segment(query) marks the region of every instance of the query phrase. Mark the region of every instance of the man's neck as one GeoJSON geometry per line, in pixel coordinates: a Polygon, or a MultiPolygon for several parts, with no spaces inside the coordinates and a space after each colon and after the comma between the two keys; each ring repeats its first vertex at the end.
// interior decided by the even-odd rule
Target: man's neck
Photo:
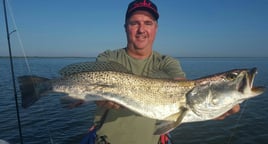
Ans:
{"type": "Polygon", "coordinates": [[[151,56],[152,52],[152,50],[150,49],[138,49],[130,48],[126,48],[126,51],[128,55],[136,59],[145,59],[151,56]]]}

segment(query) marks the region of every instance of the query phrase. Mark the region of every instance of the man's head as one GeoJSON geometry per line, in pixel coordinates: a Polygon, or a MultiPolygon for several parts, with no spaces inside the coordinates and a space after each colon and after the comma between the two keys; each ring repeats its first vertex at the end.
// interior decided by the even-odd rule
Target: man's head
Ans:
{"type": "Polygon", "coordinates": [[[152,2],[149,0],[134,0],[133,2],[129,3],[126,13],[125,17],[125,21],[129,20],[128,19],[135,11],[140,10],[146,11],[150,13],[154,18],[157,21],[159,17],[157,6],[152,2]]]}
{"type": "Polygon", "coordinates": [[[125,30],[127,35],[128,45],[127,43],[128,50],[128,54],[136,58],[145,58],[151,55],[153,43],[155,38],[158,27],[158,25],[157,21],[159,17],[159,14],[158,14],[156,5],[151,2],[152,1],[146,0],[135,0],[129,4],[128,9],[126,13],[126,17],[125,30]]]}

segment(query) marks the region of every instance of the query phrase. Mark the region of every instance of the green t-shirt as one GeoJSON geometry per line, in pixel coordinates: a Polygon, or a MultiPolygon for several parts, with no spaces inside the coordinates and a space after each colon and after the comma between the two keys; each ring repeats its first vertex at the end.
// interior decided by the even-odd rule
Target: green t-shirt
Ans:
{"type": "MultiPolygon", "coordinates": [[[[157,144],[159,136],[152,134],[154,133],[156,120],[147,118],[139,115],[125,108],[118,109],[120,110],[110,109],[105,117],[105,119],[101,128],[97,133],[98,137],[103,137],[107,141],[112,144],[157,144]]],[[[125,48],[115,50],[108,50],[102,53],[97,57],[97,61],[111,61],[119,63],[124,66],[134,74],[144,76],[158,78],[174,78],[185,77],[185,74],[182,70],[180,64],[177,60],[173,58],[168,56],[162,55],[154,51],[150,57],[142,60],[133,58],[128,55],[125,48]]],[[[106,109],[102,107],[98,107],[96,112],[95,121],[96,124],[99,124],[102,116],[105,113],[106,109]]]]}

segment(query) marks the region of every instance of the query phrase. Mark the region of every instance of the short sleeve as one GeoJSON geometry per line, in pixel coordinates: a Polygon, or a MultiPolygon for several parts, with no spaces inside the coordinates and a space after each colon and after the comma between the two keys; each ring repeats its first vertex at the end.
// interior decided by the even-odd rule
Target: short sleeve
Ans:
{"type": "Polygon", "coordinates": [[[104,51],[105,52],[99,54],[96,59],[96,61],[102,61],[106,62],[109,61],[109,60],[112,56],[111,50],[108,50],[104,51]]]}
{"type": "Polygon", "coordinates": [[[169,56],[162,56],[161,69],[164,71],[170,76],[174,78],[185,78],[186,76],[185,72],[183,71],[180,63],[179,60],[176,59],[169,56]]]}
{"type": "Polygon", "coordinates": [[[175,78],[185,78],[186,76],[184,72],[181,67],[181,65],[179,61],[173,58],[169,58],[171,59],[169,60],[168,61],[165,65],[165,69],[169,75],[170,75],[175,78]]]}

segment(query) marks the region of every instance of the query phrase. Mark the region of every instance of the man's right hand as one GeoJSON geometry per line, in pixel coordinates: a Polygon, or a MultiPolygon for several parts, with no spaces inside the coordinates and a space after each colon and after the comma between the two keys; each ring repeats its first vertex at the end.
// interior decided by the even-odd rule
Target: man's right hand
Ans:
{"type": "Polygon", "coordinates": [[[118,109],[122,108],[122,106],[118,104],[111,101],[98,101],[94,102],[97,103],[95,104],[101,107],[104,107],[108,109],[118,109]]]}

